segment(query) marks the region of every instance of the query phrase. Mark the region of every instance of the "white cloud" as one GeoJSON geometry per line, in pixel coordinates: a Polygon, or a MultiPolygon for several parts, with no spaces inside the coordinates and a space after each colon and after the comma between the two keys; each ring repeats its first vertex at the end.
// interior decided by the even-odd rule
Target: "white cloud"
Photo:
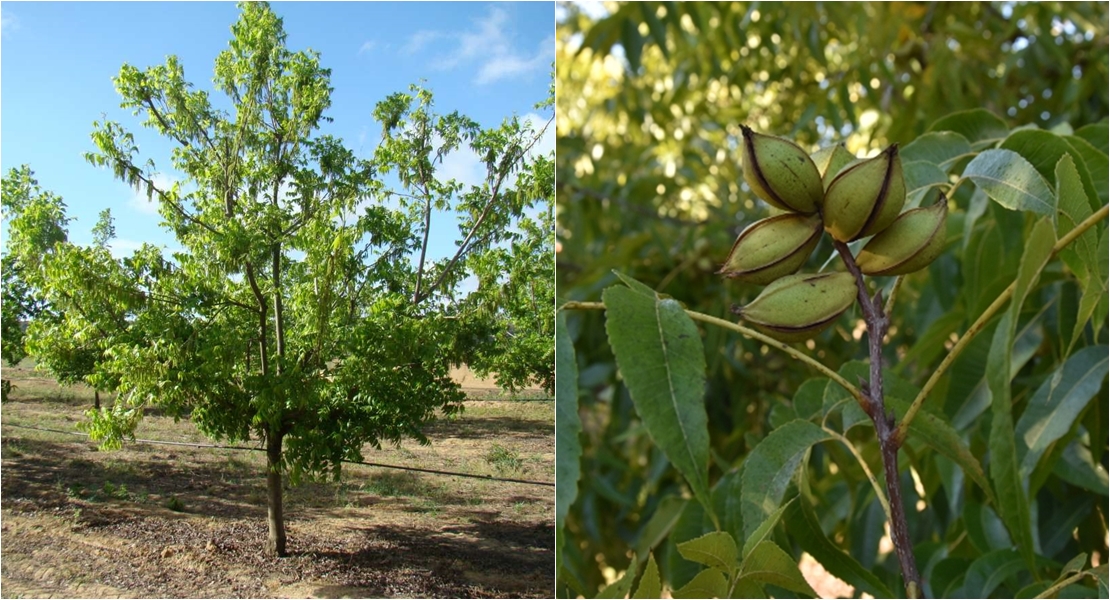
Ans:
{"type": "MultiPolygon", "coordinates": [[[[128,201],[128,206],[143,214],[154,215],[158,215],[158,200],[156,192],[148,201],[147,188],[145,184],[140,184],[140,186],[134,189],[132,195],[128,201]]],[[[175,184],[176,180],[170,176],[159,173],[155,173],[151,178],[156,188],[163,191],[169,190],[175,184]]]]}
{"type": "Polygon", "coordinates": [[[107,246],[112,256],[117,258],[129,257],[137,250],[143,246],[143,242],[139,242],[134,240],[119,238],[114,238],[108,242],[107,246]]]}
{"type": "Polygon", "coordinates": [[[554,57],[554,36],[549,36],[542,41],[536,54],[530,57],[520,54],[504,53],[493,57],[480,67],[475,83],[481,85],[492,83],[498,80],[543,70],[549,66],[554,57]]]}
{"type": "MultiPolygon", "coordinates": [[[[110,254],[117,259],[133,256],[134,252],[140,249],[146,244],[152,242],[145,242],[124,238],[114,238],[107,243],[110,254]]],[[[162,256],[167,260],[174,261],[172,254],[183,252],[183,249],[179,247],[169,247],[164,244],[155,244],[151,243],[161,250],[162,256]]]]}
{"type": "Polygon", "coordinates": [[[508,41],[505,34],[508,15],[506,11],[496,7],[492,7],[487,18],[474,20],[478,30],[471,30],[458,33],[453,36],[458,43],[454,50],[440,57],[434,63],[436,67],[446,70],[483,55],[496,57],[508,54],[510,50],[508,41]]]}
{"type": "Polygon", "coordinates": [[[523,115],[522,120],[526,122],[532,127],[533,131],[538,133],[542,128],[546,127],[540,139],[531,149],[529,155],[547,155],[555,150],[555,140],[556,134],[553,121],[548,125],[549,118],[533,112],[523,115]]]}
{"type": "Polygon", "coordinates": [[[5,33],[9,33],[18,29],[19,29],[19,20],[7,10],[2,10],[0,13],[0,32],[5,33]]]}
{"type": "Polygon", "coordinates": [[[531,52],[513,46],[513,31],[507,11],[499,7],[492,7],[486,17],[473,20],[473,26],[458,32],[443,32],[423,30],[413,35],[403,49],[405,54],[412,54],[424,48],[429,42],[441,38],[453,41],[447,51],[432,59],[431,66],[436,69],[447,70],[466,65],[474,64],[478,70],[473,82],[478,85],[485,85],[507,78],[546,70],[554,58],[554,37],[548,36],[531,52]]]}
{"type": "MultiPolygon", "coordinates": [[[[487,167],[480,156],[468,146],[463,145],[447,155],[437,169],[437,176],[442,179],[455,179],[465,185],[480,185],[486,181],[488,176],[487,167]]],[[[529,156],[547,155],[555,150],[555,130],[553,125],[548,125],[540,139],[529,151],[529,156]]],[[[532,111],[520,117],[522,121],[530,125],[533,131],[537,133],[548,123],[548,118],[532,111]]],[[[442,140],[437,137],[433,137],[433,146],[437,146],[442,140]]]]}
{"type": "Polygon", "coordinates": [[[420,30],[411,36],[406,44],[401,48],[400,53],[409,55],[417,53],[431,42],[444,36],[441,32],[425,30],[420,30]]]}
{"type": "MultiPolygon", "coordinates": [[[[437,179],[454,179],[462,183],[466,186],[480,185],[486,180],[487,170],[480,157],[469,146],[461,146],[444,157],[443,161],[437,168],[437,179]]],[[[440,140],[433,140],[433,144],[439,144],[440,140]]]]}
{"type": "Polygon", "coordinates": [[[371,52],[381,46],[379,42],[375,40],[368,40],[362,44],[358,52],[359,56],[360,55],[371,52]]]}

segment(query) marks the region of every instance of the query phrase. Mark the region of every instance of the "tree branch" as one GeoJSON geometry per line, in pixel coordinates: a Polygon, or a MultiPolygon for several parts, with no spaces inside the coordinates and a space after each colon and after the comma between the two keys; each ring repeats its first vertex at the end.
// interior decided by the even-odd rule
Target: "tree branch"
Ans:
{"type": "MultiPolygon", "coordinates": [[[[503,168],[499,173],[494,185],[488,202],[454,255],[449,261],[432,286],[422,295],[414,298],[414,304],[418,304],[429,297],[443,282],[460,258],[468,251],[470,242],[487,217],[492,208],[499,198],[500,189],[511,168],[503,168]]],[[[510,165],[523,158],[539,140],[551,122],[550,118],[547,123],[533,139],[514,156],[504,164],[510,165]]]]}
{"type": "MultiPolygon", "coordinates": [[[[765,343],[816,369],[839,385],[852,395],[861,406],[865,406],[864,398],[860,390],[854,386],[836,372],[811,357],[787,344],[736,323],[691,310],[684,311],[693,320],[711,324],[740,333],[748,337],[765,343]]],[[[590,302],[568,301],[557,310],[605,310],[605,304],[598,302],[590,302]]]]}
{"type": "Polygon", "coordinates": [[[140,170],[128,161],[118,160],[119,165],[128,170],[135,178],[148,186],[154,193],[158,194],[162,201],[173,208],[184,220],[195,224],[214,234],[219,235],[217,230],[200,219],[184,210],[181,206],[169,199],[165,192],[159,189],[150,178],[145,177],[140,170]]]}
{"type": "MultiPolygon", "coordinates": [[[[155,106],[152,98],[148,96],[144,99],[149,112],[156,118],[169,135],[185,147],[191,147],[191,143],[187,139],[183,139],[167,122],[161,113],[155,106]]],[[[198,127],[198,131],[202,133],[202,136],[207,146],[214,152],[216,151],[213,143],[204,129],[198,127]]]]}
{"type": "Polygon", "coordinates": [[[431,197],[428,191],[426,175],[422,164],[420,170],[423,189],[425,196],[424,225],[424,231],[417,271],[417,278],[413,298],[413,303],[418,304],[421,300],[421,290],[422,278],[425,262],[430,232],[431,213],[432,207],[431,197]]]}
{"type": "Polygon", "coordinates": [[[267,328],[266,321],[267,305],[264,297],[257,283],[252,261],[247,260],[245,269],[251,289],[259,306],[259,326],[260,334],[259,341],[260,357],[263,376],[269,376],[269,361],[267,351],[267,328]]]}
{"type": "MultiPolygon", "coordinates": [[[[987,323],[1011,298],[1016,288],[1016,282],[1012,282],[983,312],[961,337],[947,354],[922,388],[901,421],[897,432],[899,443],[905,439],[909,426],[926,399],[941,377],[972,340],[985,328],[987,323]]],[[[1097,223],[1106,219],[1110,211],[1110,206],[1104,205],[1057,241],[1050,256],[1054,256],[1097,223]]]]}
{"type": "Polygon", "coordinates": [[[923,585],[916,564],[909,536],[898,468],[898,451],[900,443],[896,432],[893,413],[887,413],[884,404],[882,372],[882,350],[883,338],[889,326],[889,317],[884,313],[881,289],[873,298],[868,296],[868,291],[861,272],[845,242],[835,241],[834,245],[848,270],[854,276],[857,286],[857,298],[867,325],[870,357],[870,383],[861,390],[868,401],[865,409],[874,424],[881,452],[890,510],[890,533],[900,564],[907,593],[910,598],[916,598],[923,585]]]}

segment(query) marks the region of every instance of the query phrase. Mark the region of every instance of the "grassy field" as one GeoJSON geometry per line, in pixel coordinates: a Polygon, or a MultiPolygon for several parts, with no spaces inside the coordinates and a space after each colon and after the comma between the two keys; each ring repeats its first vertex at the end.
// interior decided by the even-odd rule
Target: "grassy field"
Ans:
{"type": "MultiPolygon", "coordinates": [[[[92,403],[92,391],[78,387],[61,388],[24,365],[2,369],[15,386],[11,399],[3,404],[0,434],[0,474],[3,500],[0,575],[3,597],[546,597],[553,595],[554,488],[346,464],[342,482],[304,482],[287,490],[285,510],[290,556],[280,560],[261,552],[266,535],[264,453],[135,443],[114,452],[100,452],[85,437],[23,428],[34,427],[72,432],[92,403]]],[[[431,445],[408,444],[363,452],[369,462],[547,482],[554,482],[554,406],[550,401],[509,401],[492,386],[460,370],[458,376],[471,399],[460,417],[437,421],[426,429],[431,445]]],[[[145,419],[135,437],[160,440],[208,442],[190,423],[153,414],[145,419]]],[[[524,396],[543,399],[539,391],[524,396]]]]}

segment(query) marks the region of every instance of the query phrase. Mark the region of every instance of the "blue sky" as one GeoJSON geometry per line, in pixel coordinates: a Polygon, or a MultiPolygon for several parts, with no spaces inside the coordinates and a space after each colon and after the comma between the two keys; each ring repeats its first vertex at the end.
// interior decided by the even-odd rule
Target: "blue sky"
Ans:
{"type": "MultiPolygon", "coordinates": [[[[91,229],[103,207],[112,209],[117,235],[112,252],[123,256],[146,241],[177,250],[173,236],[159,227],[160,217],[145,197],[84,160],[83,153],[95,150],[90,138],[95,120],[116,120],[135,135],[142,161],[153,158],[161,175],[155,181],[165,184],[174,179],[169,156],[173,145],[140,124],[142,119],[121,108],[111,80],[125,62],[142,69],[165,62],[165,57],[174,53],[183,65],[186,80],[212,93],[218,106],[225,98],[211,86],[214,60],[231,38],[230,26],[238,19],[238,7],[231,2],[21,3],[5,2],[0,8],[0,166],[5,174],[13,167],[29,163],[42,187],[63,196],[71,216],[70,239],[79,244],[91,243],[91,229]]],[[[338,136],[359,156],[370,157],[382,131],[371,115],[375,103],[420,81],[434,92],[437,112],[458,110],[489,128],[514,114],[532,120],[538,129],[550,116],[550,108],[538,112],[533,105],[547,97],[554,51],[554,5],[549,2],[491,3],[433,3],[275,2],[270,5],[283,20],[290,51],[310,48],[321,53],[322,66],[332,69],[332,106],[325,114],[335,120],[318,131],[338,136]]],[[[468,149],[446,159],[438,174],[474,184],[484,179],[485,169],[468,149]]],[[[441,216],[433,223],[431,258],[453,254],[458,228],[452,219],[441,216]]],[[[553,126],[538,146],[543,153],[554,150],[553,126]]]]}

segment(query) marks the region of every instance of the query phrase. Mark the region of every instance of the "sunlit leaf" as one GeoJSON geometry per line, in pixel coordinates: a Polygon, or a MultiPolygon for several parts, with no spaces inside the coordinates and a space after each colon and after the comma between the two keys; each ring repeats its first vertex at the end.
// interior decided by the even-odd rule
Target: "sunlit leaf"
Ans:
{"type": "Polygon", "coordinates": [[[1087,563],[1088,553],[1080,553],[1067,562],[1061,570],[1059,575],[1064,576],[1071,573],[1082,571],[1087,563]]]}
{"type": "Polygon", "coordinates": [[[948,185],[948,178],[945,172],[933,163],[920,161],[903,162],[907,192],[906,209],[915,208],[920,205],[928,190],[948,185]]]}
{"type": "Polygon", "coordinates": [[[899,153],[904,164],[921,161],[931,164],[938,168],[943,172],[947,172],[957,160],[972,153],[971,145],[965,137],[958,133],[951,131],[933,131],[920,136],[900,149],[899,153]]]}
{"type": "Polygon", "coordinates": [[[636,590],[631,597],[635,599],[656,599],[662,597],[662,586],[658,567],[653,554],[649,554],[647,564],[638,586],[636,590]]]}
{"type": "MultiPolygon", "coordinates": [[[[1057,236],[1061,237],[1074,229],[1092,213],[1087,196],[1082,187],[1073,157],[1065,154],[1056,165],[1057,194],[1059,201],[1059,211],[1057,219],[1057,236]]],[[[1089,277],[1099,275],[1090,273],[1090,267],[1097,262],[1096,252],[1098,237],[1098,228],[1092,228],[1081,235],[1061,251],[1060,256],[1082,283],[1086,284],[1089,277]]],[[[1089,313],[1076,321],[1082,324],[1090,316],[1089,313]]],[[[1077,336],[1073,335],[1072,344],[1077,336]]]]}
{"type": "Polygon", "coordinates": [[[965,168],[963,176],[968,178],[987,193],[990,198],[1001,205],[1012,210],[1028,211],[1043,215],[1053,215],[1055,211],[1055,197],[1045,181],[1027,160],[1012,150],[985,150],[974,158],[965,168]]]}
{"type": "Polygon", "coordinates": [[[672,598],[679,599],[725,598],[728,594],[728,581],[725,573],[717,569],[707,568],[696,575],[691,581],[681,588],[672,592],[672,598]]]}
{"type": "MultiPolygon", "coordinates": [[[[1015,131],[1008,136],[999,147],[1016,152],[1028,161],[1046,181],[1050,188],[1055,188],[1058,184],[1056,172],[1058,162],[1065,156],[1075,152],[1072,147],[1064,138],[1051,132],[1038,129],[1023,129],[1015,131]]],[[[1094,195],[1095,191],[1090,174],[1084,165],[1079,165],[1081,168],[1077,174],[1085,192],[1089,195],[1094,195]]]]}
{"type": "Polygon", "coordinates": [[[793,498],[780,506],[763,521],[758,528],[753,531],[744,542],[742,552],[745,556],[751,552],[760,543],[769,537],[773,529],[779,522],[782,516],[793,503],[796,499],[793,498]]]}
{"type": "MultiPolygon", "coordinates": [[[[1093,185],[1095,194],[1090,196],[1091,208],[1095,209],[1106,204],[1110,195],[1110,160],[1106,151],[1098,148],[1091,141],[1075,136],[1066,136],[1065,139],[1069,145],[1077,154],[1077,161],[1082,161],[1084,167],[1089,173],[1091,184],[1093,185]]],[[[1083,174],[1082,167],[1079,172],[1083,174]]]]}
{"type": "Polygon", "coordinates": [[[1110,154],[1110,127],[1105,123],[1096,123],[1082,126],[1074,132],[1074,136],[1082,138],[1091,144],[1103,153],[1110,154]]]}

